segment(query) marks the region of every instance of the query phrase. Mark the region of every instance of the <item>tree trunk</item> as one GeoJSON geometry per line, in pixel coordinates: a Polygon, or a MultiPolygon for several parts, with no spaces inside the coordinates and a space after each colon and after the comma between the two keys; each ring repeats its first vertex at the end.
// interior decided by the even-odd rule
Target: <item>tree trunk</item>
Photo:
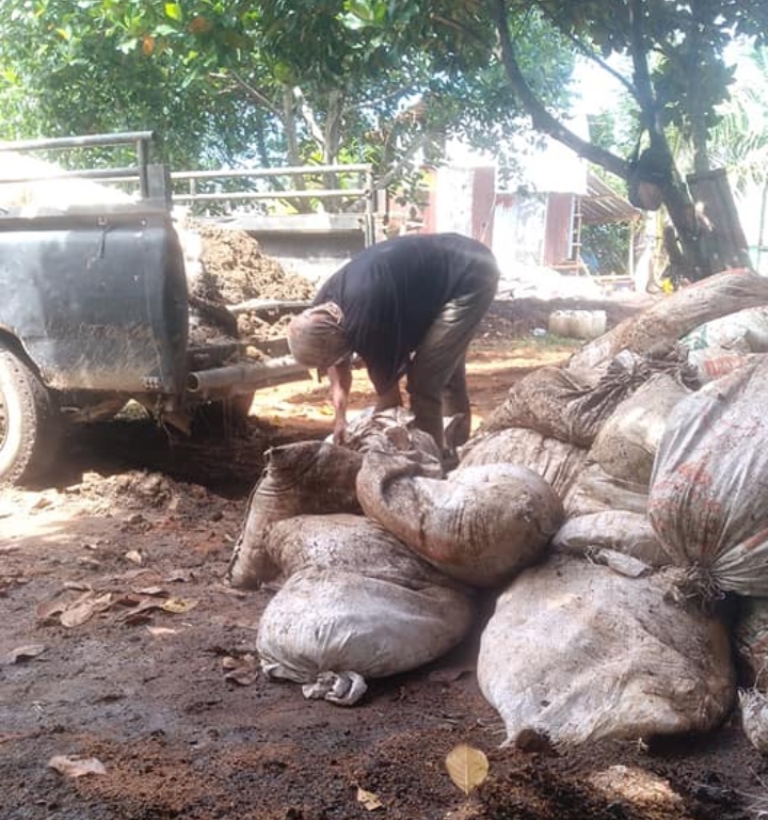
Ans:
{"type": "Polygon", "coordinates": [[[712,171],[689,175],[686,183],[665,195],[664,202],[675,230],[665,234],[665,244],[670,260],[670,273],[673,281],[689,280],[696,281],[728,268],[752,267],[745,236],[737,212],[724,168],[712,171]]]}

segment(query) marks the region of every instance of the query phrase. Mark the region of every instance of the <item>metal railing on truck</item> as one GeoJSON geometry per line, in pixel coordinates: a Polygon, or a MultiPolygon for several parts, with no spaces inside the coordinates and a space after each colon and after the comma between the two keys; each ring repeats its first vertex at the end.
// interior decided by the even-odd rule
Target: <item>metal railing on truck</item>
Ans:
{"type": "Polygon", "coordinates": [[[99,180],[105,182],[123,181],[138,183],[141,199],[168,197],[165,175],[157,170],[162,167],[150,164],[151,145],[157,137],[154,131],[135,131],[74,137],[52,138],[0,142],[0,152],[56,151],[60,150],[125,146],[133,146],[136,157],[136,165],[119,168],[60,170],[52,169],[43,174],[18,174],[0,177],[0,184],[38,182],[55,180],[80,179],[99,180]]]}
{"type": "Polygon", "coordinates": [[[194,206],[219,204],[288,202],[296,213],[270,214],[255,211],[239,215],[243,218],[268,221],[270,230],[299,230],[335,231],[363,231],[365,246],[372,244],[376,238],[376,204],[373,169],[370,164],[359,163],[242,169],[186,170],[170,172],[165,165],[150,163],[150,154],[158,136],[155,131],[137,131],[70,137],[0,142],[0,152],[33,152],[133,146],[137,163],[128,167],[66,170],[53,167],[39,173],[0,173],[0,184],[37,183],[58,180],[83,179],[124,186],[137,186],[141,199],[160,200],[167,205],[176,204],[194,206]],[[290,186],[255,191],[252,186],[223,190],[233,181],[256,183],[267,180],[276,186],[280,180],[290,180],[290,186]],[[305,210],[301,204],[310,201],[337,206],[329,210],[305,210]],[[351,178],[351,185],[344,187],[339,181],[351,178]],[[335,181],[335,187],[323,187],[330,180],[335,181]],[[173,191],[181,183],[186,190],[173,191]],[[324,184],[314,182],[320,176],[324,184]]]}

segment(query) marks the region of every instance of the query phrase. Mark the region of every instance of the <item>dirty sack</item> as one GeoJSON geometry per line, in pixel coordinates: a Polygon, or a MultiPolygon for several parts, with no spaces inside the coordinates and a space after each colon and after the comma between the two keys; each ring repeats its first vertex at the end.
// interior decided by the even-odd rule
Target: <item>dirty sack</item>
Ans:
{"type": "Polygon", "coordinates": [[[647,485],[650,481],[655,455],[672,408],[691,391],[669,374],[657,373],[619,404],[602,426],[589,451],[589,459],[597,464],[607,473],[616,478],[647,485]]]}
{"type": "Polygon", "coordinates": [[[474,586],[495,586],[542,556],[550,538],[559,527],[563,517],[562,503],[550,485],[533,471],[518,465],[499,464],[470,467],[450,473],[444,480],[426,475],[424,466],[406,456],[373,452],[365,455],[357,480],[357,494],[364,513],[393,534],[424,559],[451,577],[474,586]]]}
{"type": "Polygon", "coordinates": [[[762,306],[743,309],[702,324],[681,338],[680,342],[691,352],[711,348],[744,353],[768,352],[768,306],[762,306]]]}
{"type": "Polygon", "coordinates": [[[309,568],[325,570],[337,569],[364,574],[369,577],[415,587],[432,584],[461,588],[460,584],[448,578],[438,570],[415,554],[377,523],[361,515],[343,514],[300,515],[275,523],[264,540],[264,563],[270,562],[270,576],[287,578],[301,570],[309,568]]]}
{"type": "Polygon", "coordinates": [[[693,374],[679,348],[661,346],[641,355],[622,350],[609,363],[598,381],[592,384],[575,376],[567,368],[547,366],[535,370],[513,385],[504,403],[495,410],[481,428],[481,432],[491,432],[512,427],[525,427],[572,444],[587,448],[591,446],[604,423],[624,400],[656,373],[665,372],[685,383],[693,380],[693,374]]]}
{"type": "Polygon", "coordinates": [[[695,608],[687,609],[673,599],[675,570],[661,570],[650,576],[629,579],[605,567],[567,556],[555,556],[545,564],[522,572],[498,599],[495,611],[482,633],[477,672],[481,692],[504,720],[507,743],[515,742],[523,732],[541,736],[558,747],[606,738],[634,739],[711,730],[723,720],[732,707],[735,696],[735,678],[726,628],[718,619],[695,608]]]}
{"type": "Polygon", "coordinates": [[[362,697],[367,687],[365,679],[387,676],[411,670],[438,658],[462,641],[471,626],[474,612],[470,593],[415,556],[393,536],[361,516],[309,516],[284,522],[272,530],[286,570],[292,573],[265,608],[258,625],[257,646],[262,668],[269,677],[302,683],[305,697],[320,698],[342,705],[352,705],[362,697]]]}
{"type": "Polygon", "coordinates": [[[768,305],[768,279],[749,269],[737,269],[711,276],[661,299],[651,307],[625,320],[597,339],[583,346],[571,356],[566,367],[571,376],[588,384],[595,384],[605,371],[612,359],[623,349],[642,354],[659,345],[672,345],[702,324],[745,308],[768,305]]]}
{"type": "Polygon", "coordinates": [[[705,384],[724,376],[746,365],[765,357],[765,353],[742,353],[713,347],[697,351],[690,351],[689,360],[696,371],[700,384],[705,384]]]}
{"type": "Polygon", "coordinates": [[[739,690],[739,703],[741,712],[742,726],[745,734],[752,745],[763,755],[768,755],[768,695],[755,689],[739,690]]]}
{"type": "Polygon", "coordinates": [[[482,465],[505,463],[516,464],[526,467],[544,478],[561,498],[565,495],[577,478],[585,463],[588,450],[526,428],[508,428],[497,432],[476,435],[460,449],[457,470],[482,465]]]}
{"type": "Polygon", "coordinates": [[[243,525],[234,547],[228,570],[228,580],[233,586],[241,588],[255,588],[276,576],[276,568],[265,552],[264,544],[270,528],[276,522],[301,514],[318,514],[360,511],[355,492],[355,478],[362,462],[362,454],[324,442],[308,441],[284,445],[267,450],[265,454],[265,467],[262,476],[249,496],[243,525]]]}
{"type": "Polygon", "coordinates": [[[700,325],[680,340],[681,344],[689,350],[689,361],[696,369],[701,382],[706,383],[726,374],[748,362],[755,356],[768,352],[768,307],[762,306],[738,311],[700,325]]]}
{"type": "Polygon", "coordinates": [[[613,510],[622,510],[642,514],[647,513],[648,493],[648,484],[616,478],[607,473],[599,464],[588,462],[566,494],[563,503],[567,518],[605,512],[613,510]]]}
{"type": "Polygon", "coordinates": [[[722,591],[733,591],[745,595],[768,596],[768,508],[765,503],[768,478],[768,360],[742,368],[703,387],[678,403],[672,413],[657,453],[648,500],[649,517],[662,544],[675,564],[691,567],[691,582],[703,592],[718,595],[722,591]]]}
{"type": "Polygon", "coordinates": [[[432,436],[416,427],[413,414],[404,407],[396,407],[376,412],[372,407],[360,413],[350,420],[345,431],[344,446],[352,450],[363,453],[372,450],[378,450],[390,452],[409,451],[418,451],[433,457],[439,462],[442,455],[432,436]]]}
{"type": "Polygon", "coordinates": [[[768,695],[768,597],[741,597],[739,601],[739,610],[733,632],[738,657],[751,686],[768,695]]]}
{"type": "Polygon", "coordinates": [[[607,551],[617,552],[637,560],[649,567],[661,567],[669,564],[669,557],[661,545],[648,517],[644,514],[621,510],[605,510],[607,511],[572,517],[565,522],[552,539],[552,548],[558,552],[598,559],[607,551]]]}

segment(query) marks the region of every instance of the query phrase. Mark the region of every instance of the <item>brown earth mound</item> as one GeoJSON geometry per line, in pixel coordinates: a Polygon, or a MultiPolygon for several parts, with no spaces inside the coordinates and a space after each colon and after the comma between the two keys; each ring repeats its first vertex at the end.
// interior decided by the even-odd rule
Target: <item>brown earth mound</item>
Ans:
{"type": "Polygon", "coordinates": [[[303,277],[286,272],[278,260],[263,253],[258,242],[245,231],[202,223],[191,223],[185,227],[201,237],[200,274],[190,281],[190,302],[192,318],[190,331],[193,343],[201,345],[234,339],[257,342],[283,337],[288,318],[242,310],[230,313],[228,309],[254,299],[309,300],[314,294],[314,287],[303,277]]]}
{"type": "Polygon", "coordinates": [[[204,270],[193,287],[193,294],[206,300],[228,305],[235,305],[251,299],[310,299],[314,294],[314,288],[307,280],[300,276],[286,272],[279,261],[263,253],[258,242],[245,231],[201,223],[191,226],[202,238],[201,260],[204,270]]]}

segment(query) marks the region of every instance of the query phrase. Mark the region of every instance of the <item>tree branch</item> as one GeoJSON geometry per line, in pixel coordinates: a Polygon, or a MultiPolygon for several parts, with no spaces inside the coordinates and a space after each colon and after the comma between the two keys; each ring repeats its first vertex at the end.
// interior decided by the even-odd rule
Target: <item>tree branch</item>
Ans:
{"type": "Polygon", "coordinates": [[[280,108],[273,103],[261,92],[252,86],[236,72],[232,72],[232,76],[240,87],[246,91],[260,104],[268,110],[282,122],[283,120],[283,113],[280,108]]]}
{"type": "Polygon", "coordinates": [[[612,67],[593,50],[587,47],[585,43],[575,35],[565,29],[565,27],[558,25],[557,18],[550,13],[539,1],[535,4],[539,9],[542,15],[548,18],[553,23],[560,33],[568,39],[584,57],[592,61],[621,84],[633,98],[640,102],[637,98],[637,91],[632,83],[618,71],[612,67]]]}
{"type": "Polygon", "coordinates": [[[562,124],[559,120],[549,113],[525,80],[515,56],[507,25],[505,0],[492,0],[491,13],[499,35],[502,60],[512,91],[531,118],[535,129],[544,133],[575,151],[578,155],[620,177],[626,179],[629,173],[629,164],[623,159],[583,139],[562,124]]]}
{"type": "Polygon", "coordinates": [[[316,120],[312,111],[309,106],[303,93],[297,85],[293,90],[294,98],[298,104],[298,109],[308,128],[313,138],[321,149],[324,149],[326,143],[325,136],[322,129],[316,120]]]}
{"type": "Polygon", "coordinates": [[[633,66],[637,100],[640,106],[642,120],[652,137],[657,133],[656,110],[656,104],[649,73],[643,31],[643,0],[631,0],[629,8],[630,47],[633,66]]]}
{"type": "MultiPolygon", "coordinates": [[[[417,152],[422,148],[431,140],[434,135],[432,132],[426,131],[421,133],[401,155],[398,160],[385,174],[378,178],[374,178],[373,193],[387,188],[400,174],[417,152]]],[[[349,206],[348,211],[353,212],[359,211],[368,200],[368,196],[355,201],[349,206]]]]}

